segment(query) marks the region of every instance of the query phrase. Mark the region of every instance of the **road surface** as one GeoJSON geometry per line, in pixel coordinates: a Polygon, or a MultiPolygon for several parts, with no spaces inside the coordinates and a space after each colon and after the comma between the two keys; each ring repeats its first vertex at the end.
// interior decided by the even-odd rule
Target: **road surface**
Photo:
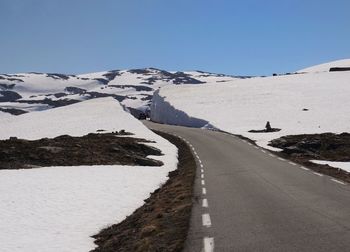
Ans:
{"type": "Polygon", "coordinates": [[[195,185],[195,194],[196,202],[193,208],[189,233],[186,243],[185,251],[252,251],[346,251],[350,251],[350,186],[325,175],[315,173],[301,166],[279,158],[266,151],[236,137],[224,133],[192,128],[165,125],[145,122],[148,127],[180,136],[189,142],[196,157],[197,165],[197,171],[195,185]]]}

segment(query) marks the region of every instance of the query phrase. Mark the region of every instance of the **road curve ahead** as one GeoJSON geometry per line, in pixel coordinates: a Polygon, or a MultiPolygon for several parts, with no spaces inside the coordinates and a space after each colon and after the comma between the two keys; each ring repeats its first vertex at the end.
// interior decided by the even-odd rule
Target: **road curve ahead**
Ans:
{"type": "Polygon", "coordinates": [[[197,170],[195,186],[196,203],[193,208],[190,229],[186,245],[185,251],[287,251],[350,251],[350,186],[334,180],[330,177],[315,173],[305,168],[274,156],[266,151],[228,134],[193,128],[166,125],[144,122],[148,127],[180,136],[188,141],[196,157],[197,163],[197,170]]]}

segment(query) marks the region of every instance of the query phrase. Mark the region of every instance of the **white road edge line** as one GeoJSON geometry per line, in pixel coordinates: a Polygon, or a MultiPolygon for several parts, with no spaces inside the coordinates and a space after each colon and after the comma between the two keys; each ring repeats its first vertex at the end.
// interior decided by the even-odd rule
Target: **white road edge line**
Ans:
{"type": "Polygon", "coordinates": [[[208,208],[208,201],[206,198],[202,200],[202,207],[204,208],[208,208]]]}
{"type": "Polygon", "coordinates": [[[276,156],[274,155],[270,153],[269,152],[269,156],[274,157],[276,156]]]}
{"type": "Polygon", "coordinates": [[[203,187],[202,190],[202,194],[205,195],[206,195],[206,188],[203,187]]]}
{"type": "Polygon", "coordinates": [[[206,227],[211,227],[211,221],[209,213],[204,213],[206,214],[202,214],[202,225],[206,227]]]}
{"type": "Polygon", "coordinates": [[[316,172],[314,172],[312,173],[321,177],[324,175],[316,172]]]}
{"type": "Polygon", "coordinates": [[[290,164],[295,166],[297,165],[293,162],[287,162],[290,164]]]}
{"type": "Polygon", "coordinates": [[[205,237],[203,238],[204,246],[204,252],[214,252],[214,238],[210,237],[205,237]]]}
{"type": "Polygon", "coordinates": [[[279,157],[278,160],[285,161],[287,160],[284,159],[279,157]]]}
{"type": "Polygon", "coordinates": [[[266,153],[266,151],[262,149],[260,150],[264,153],[266,153]]]}
{"type": "Polygon", "coordinates": [[[304,170],[308,171],[311,170],[303,166],[300,166],[300,168],[304,170]]]}
{"type": "Polygon", "coordinates": [[[330,179],[334,182],[338,183],[339,184],[345,185],[347,184],[339,180],[331,178],[333,179],[330,179]]]}

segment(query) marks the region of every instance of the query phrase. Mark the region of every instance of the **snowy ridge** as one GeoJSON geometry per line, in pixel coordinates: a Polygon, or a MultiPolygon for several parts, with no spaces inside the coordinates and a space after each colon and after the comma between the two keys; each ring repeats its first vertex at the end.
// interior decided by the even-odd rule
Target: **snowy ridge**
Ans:
{"type": "Polygon", "coordinates": [[[321,64],[296,71],[299,73],[306,73],[329,72],[330,68],[339,67],[350,67],[350,59],[341,59],[343,60],[339,60],[321,64]]]}

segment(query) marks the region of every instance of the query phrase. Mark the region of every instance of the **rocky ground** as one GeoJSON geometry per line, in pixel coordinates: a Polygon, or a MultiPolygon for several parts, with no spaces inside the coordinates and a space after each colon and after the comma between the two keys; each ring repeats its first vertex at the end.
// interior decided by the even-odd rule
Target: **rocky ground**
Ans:
{"type": "Polygon", "coordinates": [[[285,136],[271,141],[270,145],[274,147],[282,149],[282,152],[277,154],[308,167],[318,172],[332,176],[350,183],[350,174],[345,171],[325,165],[316,164],[309,161],[310,160],[342,161],[350,162],[350,134],[348,133],[337,134],[329,133],[322,134],[313,134],[297,135],[285,136]]]}
{"type": "Polygon", "coordinates": [[[132,165],[159,166],[163,164],[161,161],[147,158],[148,155],[162,155],[160,150],[141,143],[149,142],[143,139],[132,138],[128,133],[121,131],[122,132],[90,134],[80,137],[74,137],[66,135],[60,136],[52,139],[46,138],[38,140],[32,141],[14,138],[0,141],[0,169],[8,169],[31,168],[47,166],[66,166],[89,165],[132,165]]]}
{"type": "Polygon", "coordinates": [[[101,231],[95,235],[97,247],[93,252],[125,251],[156,252],[165,251],[169,252],[176,251],[182,251],[188,230],[192,206],[193,188],[196,164],[189,147],[181,140],[165,133],[156,132],[166,138],[178,147],[179,151],[179,160],[178,169],[169,173],[169,179],[161,188],[154,191],[149,198],[145,200],[145,204],[128,217],[123,222],[111,226],[101,231]]]}

